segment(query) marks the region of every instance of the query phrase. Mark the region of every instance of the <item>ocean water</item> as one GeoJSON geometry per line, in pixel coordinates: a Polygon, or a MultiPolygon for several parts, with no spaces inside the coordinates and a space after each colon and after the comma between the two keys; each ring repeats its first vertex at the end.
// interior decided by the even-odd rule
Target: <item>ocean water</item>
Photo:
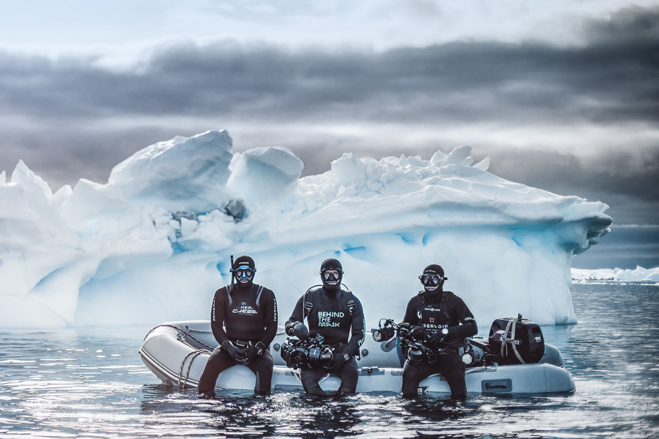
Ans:
{"type": "MultiPolygon", "coordinates": [[[[0,438],[241,438],[264,437],[313,438],[335,437],[392,438],[640,438],[659,437],[659,367],[655,354],[659,345],[659,285],[579,284],[573,287],[574,304],[579,321],[577,325],[543,328],[546,340],[560,349],[578,388],[573,395],[544,397],[472,397],[462,405],[443,398],[424,397],[410,401],[391,394],[352,396],[337,400],[312,398],[296,392],[283,392],[258,398],[247,392],[226,393],[221,400],[198,400],[193,389],[181,392],[163,385],[142,364],[137,351],[148,327],[93,327],[45,331],[0,331],[0,438]]],[[[483,330],[491,322],[479,322],[483,330]]]]}

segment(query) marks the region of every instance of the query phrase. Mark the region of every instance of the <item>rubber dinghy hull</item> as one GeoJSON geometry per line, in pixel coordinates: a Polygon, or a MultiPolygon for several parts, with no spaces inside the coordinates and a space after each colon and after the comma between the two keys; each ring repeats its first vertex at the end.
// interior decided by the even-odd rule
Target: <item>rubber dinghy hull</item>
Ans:
{"type": "MultiPolygon", "coordinates": [[[[217,345],[210,329],[210,321],[167,322],[154,328],[147,334],[139,350],[143,362],[152,373],[165,384],[183,389],[197,386],[211,352],[217,345]]],[[[562,367],[562,357],[556,348],[546,344],[548,348],[547,362],[533,364],[524,364],[467,368],[466,379],[468,394],[502,394],[523,395],[568,394],[575,391],[575,385],[568,371],[562,367]]],[[[396,349],[386,353],[380,349],[380,344],[368,337],[361,350],[369,352],[358,362],[360,366],[357,393],[400,393],[402,388],[402,370],[396,349]]],[[[282,332],[277,335],[272,345],[275,362],[272,381],[272,391],[303,391],[297,370],[286,367],[278,351],[287,336],[282,332]]],[[[254,390],[255,376],[246,366],[236,365],[222,372],[216,381],[216,390],[254,390]]],[[[420,382],[420,391],[429,394],[451,394],[447,382],[439,375],[434,375],[420,382]]],[[[322,389],[329,393],[339,390],[340,378],[328,374],[320,383],[322,389]]]]}

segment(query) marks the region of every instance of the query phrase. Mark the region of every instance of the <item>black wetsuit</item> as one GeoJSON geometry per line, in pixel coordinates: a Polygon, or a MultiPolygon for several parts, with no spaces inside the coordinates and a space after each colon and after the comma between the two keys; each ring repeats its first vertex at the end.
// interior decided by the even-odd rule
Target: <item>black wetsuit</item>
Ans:
{"type": "Polygon", "coordinates": [[[421,381],[432,374],[441,373],[450,386],[452,397],[463,400],[467,396],[465,380],[465,366],[458,351],[465,338],[475,335],[478,331],[476,322],[471,312],[461,298],[449,291],[439,291],[434,294],[423,291],[409,301],[404,320],[412,326],[422,325],[428,333],[433,333],[447,327],[449,332],[441,346],[444,350],[436,363],[422,362],[418,364],[413,364],[408,360],[405,364],[403,374],[403,396],[413,396],[418,394],[418,386],[421,381]]]}
{"type": "Polygon", "coordinates": [[[324,394],[317,382],[328,373],[333,373],[339,375],[342,381],[339,393],[355,393],[358,377],[358,367],[355,356],[359,354],[359,349],[365,339],[365,323],[362,305],[359,300],[353,293],[342,289],[334,290],[328,290],[320,286],[309,289],[298,301],[286,325],[287,334],[292,335],[292,329],[296,322],[303,322],[306,316],[308,323],[309,334],[312,338],[317,334],[323,335],[325,343],[335,348],[334,357],[347,353],[350,358],[337,370],[328,370],[323,368],[306,370],[301,370],[301,381],[306,392],[312,394],[324,394]]]}
{"type": "Polygon", "coordinates": [[[237,363],[221,346],[224,341],[231,340],[234,344],[243,342],[253,345],[260,341],[267,347],[262,354],[246,365],[256,374],[256,381],[255,392],[261,394],[270,392],[274,361],[268,347],[276,335],[278,321],[276,297],[273,291],[256,284],[251,284],[244,286],[238,283],[217,290],[214,297],[211,315],[211,326],[214,336],[220,345],[213,352],[200,379],[198,388],[200,393],[208,392],[213,390],[218,376],[221,372],[237,363]]]}

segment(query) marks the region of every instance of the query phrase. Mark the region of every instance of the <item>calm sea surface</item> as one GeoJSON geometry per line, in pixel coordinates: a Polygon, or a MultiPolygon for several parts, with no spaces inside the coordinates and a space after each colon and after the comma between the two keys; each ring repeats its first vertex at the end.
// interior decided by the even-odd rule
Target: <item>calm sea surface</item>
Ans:
{"type": "MultiPolygon", "coordinates": [[[[574,305],[580,324],[564,327],[542,327],[547,341],[560,349],[577,386],[577,392],[571,396],[518,398],[504,397],[471,397],[465,405],[455,405],[448,400],[428,397],[409,402],[394,395],[357,395],[336,401],[312,399],[300,393],[277,393],[267,397],[256,397],[246,393],[228,394],[223,400],[207,401],[197,399],[195,391],[178,392],[161,384],[142,364],[137,351],[148,327],[89,328],[34,332],[0,331],[0,438],[34,437],[41,438],[123,438],[280,437],[311,438],[334,437],[391,438],[626,438],[659,437],[659,366],[656,359],[659,343],[659,285],[586,284],[573,286],[574,305]]],[[[490,322],[481,322],[481,326],[488,327],[490,322]]]]}

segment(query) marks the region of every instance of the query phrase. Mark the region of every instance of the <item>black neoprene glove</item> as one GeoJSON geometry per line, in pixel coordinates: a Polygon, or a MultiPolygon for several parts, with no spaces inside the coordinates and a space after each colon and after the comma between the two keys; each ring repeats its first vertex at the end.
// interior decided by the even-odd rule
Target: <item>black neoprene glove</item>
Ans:
{"type": "Polygon", "coordinates": [[[337,370],[341,368],[350,358],[351,357],[347,354],[343,352],[335,352],[334,355],[334,359],[332,367],[333,370],[337,370]]]}
{"type": "Polygon", "coordinates": [[[430,347],[435,348],[437,348],[441,346],[445,339],[447,335],[442,333],[443,332],[438,331],[438,332],[433,333],[430,338],[429,343],[430,347]]]}
{"type": "Polygon", "coordinates": [[[264,353],[266,347],[263,342],[259,341],[255,345],[248,347],[244,357],[246,364],[250,363],[256,358],[264,353]]]}
{"type": "Polygon", "coordinates": [[[425,341],[426,337],[427,337],[427,333],[424,327],[420,325],[416,325],[411,328],[411,332],[410,333],[413,338],[418,341],[425,341]]]}
{"type": "Polygon", "coordinates": [[[305,325],[301,322],[297,322],[293,327],[292,331],[293,335],[300,339],[300,340],[304,340],[309,338],[309,332],[305,325]]]}
{"type": "Polygon", "coordinates": [[[226,340],[226,341],[222,343],[222,347],[233,360],[242,363],[245,361],[245,356],[247,349],[243,348],[236,347],[230,340],[226,340]]]}

